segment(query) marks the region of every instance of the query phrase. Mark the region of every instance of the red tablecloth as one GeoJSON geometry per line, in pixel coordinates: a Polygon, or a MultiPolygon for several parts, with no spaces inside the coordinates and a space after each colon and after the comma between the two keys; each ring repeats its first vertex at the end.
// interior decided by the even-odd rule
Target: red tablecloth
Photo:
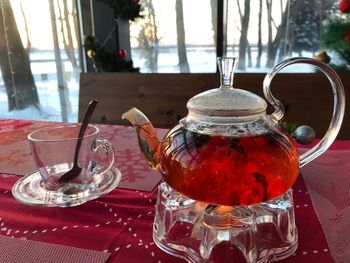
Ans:
{"type": "MultiPolygon", "coordinates": [[[[71,208],[50,208],[29,206],[19,203],[12,197],[11,190],[12,186],[20,177],[13,175],[4,174],[0,172],[0,235],[12,236],[17,238],[21,238],[82,248],[110,252],[112,254],[108,262],[128,263],[133,262],[183,262],[182,260],[172,257],[161,251],[152,241],[152,226],[154,215],[154,206],[156,202],[156,190],[149,192],[144,192],[137,190],[127,190],[118,188],[101,198],[86,203],[80,206],[71,208]]],[[[295,254],[282,262],[320,262],[324,263],[333,262],[326,240],[303,179],[300,175],[294,187],[296,222],[299,234],[299,247],[295,254]]],[[[15,125],[10,129],[6,128],[6,132],[23,128],[15,125]]],[[[2,135],[1,130],[5,135],[5,129],[0,124],[0,141],[2,135]]],[[[334,147],[343,147],[342,142],[334,147]]],[[[131,137],[136,135],[129,130],[131,137]]],[[[127,129],[119,126],[118,129],[127,129]]]]}

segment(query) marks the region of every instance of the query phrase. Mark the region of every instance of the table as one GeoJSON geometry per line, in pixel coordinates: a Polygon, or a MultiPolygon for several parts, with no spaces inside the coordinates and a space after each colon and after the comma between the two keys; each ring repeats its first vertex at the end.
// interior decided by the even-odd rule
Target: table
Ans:
{"type": "MultiPolygon", "coordinates": [[[[123,189],[119,187],[106,195],[77,207],[67,208],[52,208],[28,206],[18,202],[12,197],[11,190],[12,186],[20,177],[15,174],[11,175],[0,170],[0,235],[39,241],[107,252],[111,253],[108,262],[128,263],[135,262],[184,262],[181,260],[170,256],[159,249],[152,240],[152,226],[154,215],[154,206],[156,202],[156,188],[148,192],[135,189],[123,189]]],[[[296,222],[299,234],[299,247],[294,255],[283,261],[288,263],[297,262],[334,262],[332,255],[316,213],[308,190],[301,174],[293,187],[294,191],[296,222]]],[[[115,146],[117,158],[117,166],[132,160],[137,160],[137,165],[131,165],[121,170],[124,176],[136,181],[147,176],[156,176],[141,159],[140,154],[137,148],[136,135],[132,128],[120,126],[99,125],[105,137],[112,132],[118,141],[124,141],[130,149],[122,150],[115,146]]],[[[22,130],[39,125],[54,125],[49,123],[35,121],[5,120],[0,118],[0,147],[6,145],[6,137],[13,143],[22,140],[25,134],[22,130]],[[13,136],[17,132],[21,132],[21,136],[13,136]]],[[[346,142],[337,142],[333,149],[346,149],[350,144],[346,142]]],[[[14,158],[14,162],[21,166],[21,158],[14,158]]],[[[340,262],[350,262],[350,258],[347,258],[340,262]]],[[[0,163],[5,160],[0,156],[0,163]]],[[[26,153],[21,153],[22,158],[26,153]]]]}

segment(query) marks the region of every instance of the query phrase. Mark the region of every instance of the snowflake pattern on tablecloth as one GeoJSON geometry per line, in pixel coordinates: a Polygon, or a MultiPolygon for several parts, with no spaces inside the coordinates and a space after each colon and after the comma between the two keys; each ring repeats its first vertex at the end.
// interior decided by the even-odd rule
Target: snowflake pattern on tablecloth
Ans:
{"type": "Polygon", "coordinates": [[[28,159],[29,158],[31,158],[31,153],[29,152],[25,149],[11,149],[10,151],[5,154],[7,155],[0,155],[0,162],[5,162],[6,160],[6,163],[14,166],[25,163],[28,159]]]}
{"type": "Polygon", "coordinates": [[[118,136],[122,137],[120,138],[135,140],[136,143],[137,141],[137,137],[136,133],[135,128],[131,127],[123,127],[123,129],[120,129],[118,132],[118,136]]]}
{"type": "Polygon", "coordinates": [[[112,142],[119,134],[123,129],[123,127],[122,126],[104,125],[103,127],[99,126],[98,126],[100,129],[100,133],[99,137],[102,139],[104,139],[108,140],[112,142]]]}
{"type": "Polygon", "coordinates": [[[129,182],[134,182],[141,179],[146,179],[145,170],[150,170],[145,162],[144,158],[140,153],[138,149],[128,149],[120,151],[116,151],[117,166],[121,171],[123,175],[121,179],[122,182],[128,181],[129,182]]]}

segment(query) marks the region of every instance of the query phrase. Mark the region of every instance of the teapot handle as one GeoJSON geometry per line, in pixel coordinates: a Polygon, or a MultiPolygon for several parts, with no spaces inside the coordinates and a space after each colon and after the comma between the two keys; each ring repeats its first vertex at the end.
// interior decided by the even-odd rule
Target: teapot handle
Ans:
{"type": "Polygon", "coordinates": [[[321,61],[309,58],[300,57],[298,58],[293,58],[285,60],[273,67],[269,73],[265,77],[263,84],[263,88],[264,94],[267,100],[276,110],[271,115],[274,120],[278,122],[284,116],[284,109],[283,104],[272,95],[270,87],[271,81],[278,72],[289,65],[301,63],[308,64],[315,66],[323,73],[326,75],[331,84],[334,102],[332,118],[326,134],[319,142],[319,143],[299,157],[300,167],[301,167],[318,157],[327,150],[336,138],[340,129],[343,120],[345,107],[345,97],[344,88],[340,78],[335,71],[321,61]]]}

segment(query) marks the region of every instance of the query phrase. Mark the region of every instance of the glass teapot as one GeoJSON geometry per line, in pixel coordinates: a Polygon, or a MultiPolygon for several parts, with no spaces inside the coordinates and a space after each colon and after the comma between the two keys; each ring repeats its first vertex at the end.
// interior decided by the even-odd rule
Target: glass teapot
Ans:
{"type": "Polygon", "coordinates": [[[322,62],[308,58],[294,58],[286,60],[277,65],[266,75],[263,85],[264,94],[268,102],[274,106],[275,110],[270,116],[266,112],[267,104],[264,99],[251,92],[233,87],[233,76],[238,59],[231,57],[221,57],[217,59],[220,72],[221,87],[203,92],[193,97],[187,102],[188,114],[160,140],[152,124],[142,112],[135,108],[131,109],[123,114],[121,118],[129,120],[136,129],[140,147],[149,165],[163,176],[164,181],[174,189],[192,199],[212,204],[233,206],[240,205],[249,205],[269,200],[286,192],[294,183],[299,173],[299,168],[317,157],[327,150],[338,134],[344,114],[345,102],[344,88],[339,77],[332,69],[322,62]],[[290,135],[283,131],[279,125],[284,113],[283,105],[271,93],[270,84],[275,75],[286,66],[298,63],[304,63],[314,65],[326,75],[331,83],[334,96],[334,108],[331,123],[325,135],[316,146],[299,156],[294,141],[290,135]]]}

